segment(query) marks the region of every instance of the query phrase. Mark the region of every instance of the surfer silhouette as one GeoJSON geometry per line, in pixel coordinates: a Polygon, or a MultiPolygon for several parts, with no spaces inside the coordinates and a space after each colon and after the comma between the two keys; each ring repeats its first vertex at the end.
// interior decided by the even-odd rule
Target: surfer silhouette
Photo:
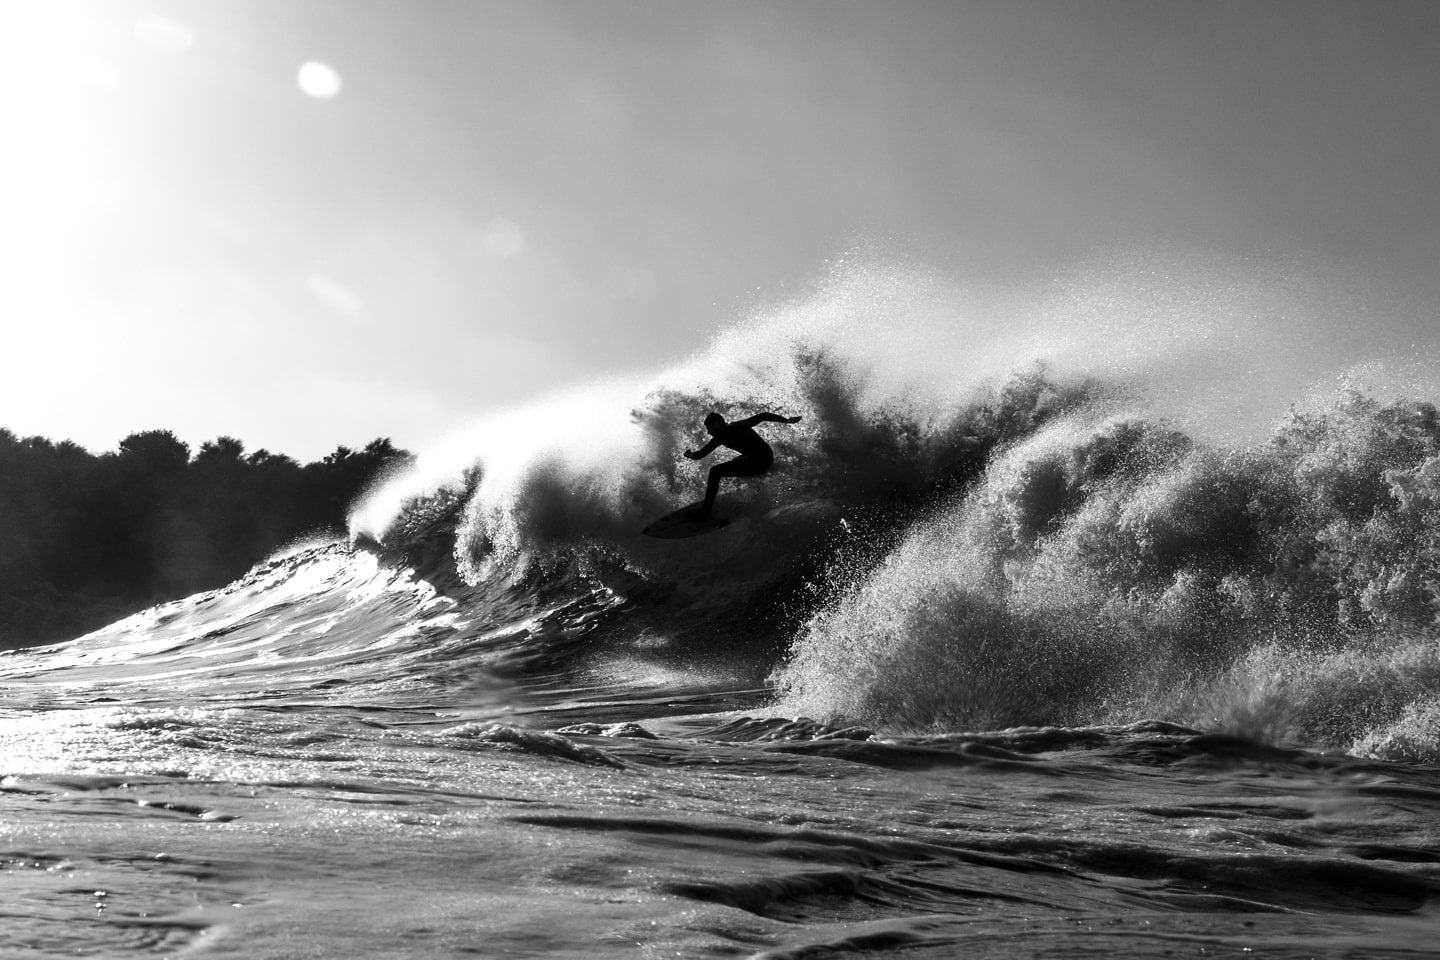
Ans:
{"type": "Polygon", "coordinates": [[[756,424],[769,422],[773,423],[792,424],[800,422],[801,416],[786,417],[770,412],[762,412],[741,420],[729,422],[718,412],[710,412],[703,421],[711,440],[698,450],[686,450],[683,455],[692,460],[702,459],[721,445],[738,452],[740,456],[713,466],[709,471],[705,499],[695,513],[699,518],[708,515],[716,498],[721,479],[727,477],[758,476],[768,471],[774,460],[773,449],[753,430],[756,424]]]}

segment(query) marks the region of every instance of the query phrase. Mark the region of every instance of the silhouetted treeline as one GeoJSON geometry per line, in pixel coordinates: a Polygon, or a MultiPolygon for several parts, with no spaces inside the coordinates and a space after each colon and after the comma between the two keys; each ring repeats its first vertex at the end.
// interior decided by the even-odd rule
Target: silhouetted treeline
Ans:
{"type": "Polygon", "coordinates": [[[189,446],[164,429],[135,433],[121,441],[116,452],[95,455],[71,441],[54,442],[42,437],[20,438],[0,427],[0,649],[77,636],[154,603],[221,586],[282,545],[304,535],[343,529],[349,504],[385,467],[411,457],[381,438],[356,451],[343,446],[316,462],[305,464],[262,449],[247,455],[242,442],[226,436],[204,443],[192,458],[189,446]]]}

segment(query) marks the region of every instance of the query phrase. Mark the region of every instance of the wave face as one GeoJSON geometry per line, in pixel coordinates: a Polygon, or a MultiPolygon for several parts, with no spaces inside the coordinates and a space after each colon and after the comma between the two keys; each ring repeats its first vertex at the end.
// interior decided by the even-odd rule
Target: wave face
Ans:
{"type": "Polygon", "coordinates": [[[601,585],[626,605],[606,628],[606,643],[680,661],[723,662],[769,677],[782,711],[894,730],[937,732],[1021,724],[1125,723],[1148,717],[1382,755],[1433,756],[1440,739],[1440,660],[1435,643],[1440,427],[1432,404],[1377,380],[1349,377],[1324,400],[1313,384],[1336,358],[1301,357],[1291,330],[1298,292],[1270,286],[1133,284],[1100,281],[1060,302],[1019,304],[991,293],[957,290],[917,270],[843,267],[810,298],[760,314],[718,335],[707,351],[652,378],[603,383],[496,417],[372,495],[352,516],[352,534],[466,585],[564,575],[601,585]],[[801,425],[761,427],[778,452],[778,469],[758,483],[722,486],[722,504],[737,521],[705,539],[660,542],[636,535],[648,521],[701,496],[705,471],[678,456],[705,439],[699,424],[710,409],[739,417],[762,408],[802,415],[801,425]],[[1300,402],[1276,403],[1280,387],[1300,402]]]}

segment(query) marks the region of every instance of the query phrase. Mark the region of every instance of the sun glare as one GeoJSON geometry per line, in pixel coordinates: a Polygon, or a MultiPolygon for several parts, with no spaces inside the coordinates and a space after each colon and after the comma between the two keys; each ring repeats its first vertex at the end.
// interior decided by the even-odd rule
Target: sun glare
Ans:
{"type": "Polygon", "coordinates": [[[332,99],[341,93],[343,83],[340,75],[332,66],[316,61],[309,61],[301,66],[297,75],[297,83],[302,92],[309,96],[324,100],[332,99]]]}
{"type": "Polygon", "coordinates": [[[4,196],[4,255],[8,265],[25,264],[18,274],[35,280],[35,271],[47,272],[85,202],[88,186],[83,175],[86,133],[81,101],[82,88],[88,84],[113,85],[114,73],[91,51],[92,25],[76,8],[61,4],[14,4],[4,13],[4,48],[0,55],[0,110],[7,122],[6,149],[0,152],[0,190],[4,196]]]}

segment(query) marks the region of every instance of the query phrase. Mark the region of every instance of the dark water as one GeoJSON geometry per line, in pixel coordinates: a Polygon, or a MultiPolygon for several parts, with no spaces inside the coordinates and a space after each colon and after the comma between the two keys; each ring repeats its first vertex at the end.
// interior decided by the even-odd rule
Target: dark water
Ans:
{"type": "Polygon", "coordinates": [[[1062,352],[1037,368],[1022,336],[956,367],[934,319],[890,286],[854,285],[724,333],[706,355],[650,381],[606,383],[499,417],[377,492],[354,513],[351,543],[313,544],[267,561],[230,587],[153,609],[67,644],[4,655],[0,859],[6,957],[1121,956],[1432,957],[1440,867],[1440,647],[1434,627],[1440,566],[1440,419],[1422,394],[1342,391],[1220,431],[1212,413],[1254,396],[1213,380],[1219,362],[1166,342],[1147,358],[1116,336],[1098,365],[1062,352]],[[731,525],[700,540],[652,541],[636,533],[648,520],[695,498],[704,476],[678,457],[708,409],[800,413],[798,427],[765,427],[782,465],[762,482],[725,489],[731,525]],[[1198,369],[1208,387],[1175,402],[1179,371],[1198,369]]]}

